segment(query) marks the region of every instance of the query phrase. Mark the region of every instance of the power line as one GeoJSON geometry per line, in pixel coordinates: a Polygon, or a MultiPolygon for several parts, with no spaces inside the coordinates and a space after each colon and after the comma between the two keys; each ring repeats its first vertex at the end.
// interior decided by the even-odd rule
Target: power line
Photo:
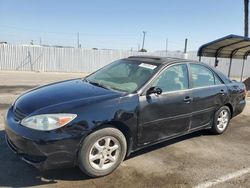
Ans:
{"type": "MultiPolygon", "coordinates": [[[[0,27],[5,28],[3,27],[8,28],[12,28],[16,30],[21,30],[28,31],[34,33],[38,33],[42,34],[40,33],[49,34],[54,34],[59,35],[57,34],[64,35],[68,35],[75,36],[75,32],[59,32],[55,31],[41,30],[35,30],[32,28],[17,27],[15,26],[0,25],[0,27]]],[[[81,35],[90,36],[101,36],[99,37],[106,36],[110,36],[115,37],[113,36],[122,37],[130,37],[135,35],[133,34],[102,34],[104,33],[100,34],[86,33],[81,32],[81,35]]]]}

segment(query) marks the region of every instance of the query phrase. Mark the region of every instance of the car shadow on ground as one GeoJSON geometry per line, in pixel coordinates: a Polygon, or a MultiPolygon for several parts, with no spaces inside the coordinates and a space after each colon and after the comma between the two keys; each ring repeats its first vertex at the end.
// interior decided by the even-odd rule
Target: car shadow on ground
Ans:
{"type": "MultiPolygon", "coordinates": [[[[1,163],[0,167],[0,187],[22,187],[42,185],[56,184],[60,180],[69,181],[86,180],[91,178],[82,173],[80,169],[76,167],[75,168],[59,169],[44,171],[40,171],[22,161],[14,154],[12,152],[8,147],[5,141],[5,133],[2,129],[0,132],[0,159],[1,163]]],[[[133,153],[128,157],[125,160],[131,159],[135,157],[151,151],[159,149],[166,146],[174,144],[178,142],[197,137],[204,135],[211,135],[206,131],[200,131],[191,134],[157,144],[143,149],[133,153]]]]}

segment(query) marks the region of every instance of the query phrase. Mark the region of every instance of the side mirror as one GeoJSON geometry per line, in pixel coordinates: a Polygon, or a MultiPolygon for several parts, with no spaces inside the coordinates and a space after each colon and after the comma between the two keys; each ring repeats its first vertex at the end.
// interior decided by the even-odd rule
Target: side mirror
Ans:
{"type": "Polygon", "coordinates": [[[155,94],[160,95],[162,93],[162,89],[157,87],[152,87],[148,89],[146,93],[147,96],[151,94],[155,94]]]}

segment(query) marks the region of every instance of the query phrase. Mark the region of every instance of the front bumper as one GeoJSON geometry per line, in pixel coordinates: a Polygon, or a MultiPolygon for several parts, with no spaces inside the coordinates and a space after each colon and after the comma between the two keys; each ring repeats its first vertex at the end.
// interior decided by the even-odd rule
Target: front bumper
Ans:
{"type": "Polygon", "coordinates": [[[70,128],[66,128],[58,130],[48,131],[40,131],[27,128],[21,125],[14,120],[13,110],[11,106],[6,115],[5,122],[6,142],[11,150],[18,155],[21,159],[30,164],[41,170],[51,169],[53,168],[74,166],[76,163],[78,149],[82,138],[84,137],[84,132],[74,130],[73,126],[70,128]]]}

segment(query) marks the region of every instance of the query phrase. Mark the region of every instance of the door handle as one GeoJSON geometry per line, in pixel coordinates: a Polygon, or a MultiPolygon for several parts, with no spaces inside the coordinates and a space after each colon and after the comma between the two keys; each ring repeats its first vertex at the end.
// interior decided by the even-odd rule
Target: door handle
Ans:
{"type": "Polygon", "coordinates": [[[192,100],[193,99],[189,96],[186,96],[184,99],[185,104],[186,103],[190,103],[192,100]]]}

